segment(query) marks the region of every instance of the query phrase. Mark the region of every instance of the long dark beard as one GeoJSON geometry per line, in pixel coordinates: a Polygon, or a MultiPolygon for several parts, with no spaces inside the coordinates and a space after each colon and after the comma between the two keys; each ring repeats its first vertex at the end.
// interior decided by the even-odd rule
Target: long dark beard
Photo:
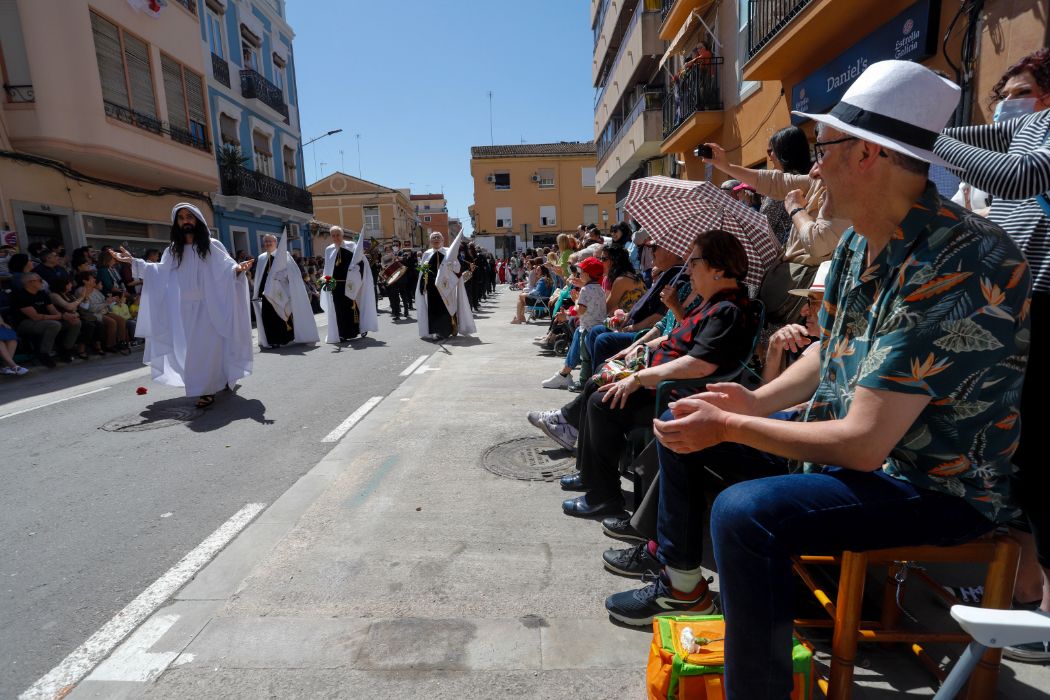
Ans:
{"type": "MultiPolygon", "coordinates": [[[[206,226],[197,219],[193,232],[194,236],[192,245],[199,257],[205,260],[210,250],[210,234],[206,226]]],[[[170,247],[178,265],[181,265],[185,246],[185,232],[181,226],[176,223],[172,225],[170,233],[171,243],[170,247]]]]}

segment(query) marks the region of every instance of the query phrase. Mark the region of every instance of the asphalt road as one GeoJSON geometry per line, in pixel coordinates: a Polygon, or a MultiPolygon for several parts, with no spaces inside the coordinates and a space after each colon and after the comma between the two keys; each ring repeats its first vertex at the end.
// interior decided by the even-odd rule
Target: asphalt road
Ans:
{"type": "Polygon", "coordinates": [[[254,372],[234,394],[221,393],[212,409],[189,421],[148,422],[149,429],[126,432],[101,429],[120,421],[139,422],[172,408],[190,410],[193,402],[174,389],[150,383],[139,353],[81,363],[0,383],[0,444],[2,448],[0,502],[0,698],[15,697],[47,672],[218,527],[248,503],[271,503],[333,447],[321,440],[371,397],[387,395],[404,379],[398,375],[418,358],[441,349],[418,338],[414,321],[394,324],[381,301],[380,332],[346,347],[323,345],[311,348],[293,347],[255,354],[254,372]],[[138,386],[148,386],[148,395],[136,395],[138,386]]]}

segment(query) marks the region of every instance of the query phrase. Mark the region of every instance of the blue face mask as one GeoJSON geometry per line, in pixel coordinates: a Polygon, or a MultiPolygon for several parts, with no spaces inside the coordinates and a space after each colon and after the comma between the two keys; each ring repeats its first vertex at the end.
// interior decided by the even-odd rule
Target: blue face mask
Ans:
{"type": "Polygon", "coordinates": [[[993,121],[998,122],[1005,121],[1022,117],[1032,113],[1035,111],[1036,98],[1020,98],[1000,101],[996,106],[993,116],[993,121]]]}

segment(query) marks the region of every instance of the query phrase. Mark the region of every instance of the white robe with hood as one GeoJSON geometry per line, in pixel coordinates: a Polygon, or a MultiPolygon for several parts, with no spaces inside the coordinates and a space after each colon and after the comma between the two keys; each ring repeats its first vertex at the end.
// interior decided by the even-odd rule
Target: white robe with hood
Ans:
{"type": "MultiPolygon", "coordinates": [[[[459,335],[466,335],[476,333],[476,328],[464,282],[460,275],[461,265],[458,259],[458,254],[463,236],[462,231],[456,238],[451,247],[443,247],[438,249],[444,257],[433,282],[438,288],[448,312],[456,321],[456,330],[459,335]]],[[[416,286],[416,305],[419,337],[424,338],[430,336],[427,295],[422,289],[423,281],[421,275],[416,286]]],[[[428,264],[436,251],[431,247],[420,256],[420,264],[428,264]]]]}
{"type": "MultiPolygon", "coordinates": [[[[159,263],[149,263],[137,258],[132,261],[133,275],[143,280],[136,335],[145,339],[144,364],[150,365],[152,380],[169,386],[185,387],[187,397],[213,394],[251,374],[253,353],[247,277],[236,272],[237,264],[218,240],[211,239],[209,253],[203,260],[192,245],[185,246],[181,264],[176,261],[170,246],[165,250],[159,263]]],[[[179,203],[172,211],[172,222],[181,208],[189,209],[199,221],[206,224],[203,214],[193,204],[179,203]]]]}
{"type": "MultiPolygon", "coordinates": [[[[319,342],[319,334],[306,287],[298,267],[290,253],[279,248],[274,255],[274,261],[267,278],[266,296],[279,295],[278,300],[270,299],[270,303],[276,306],[282,298],[287,300],[286,305],[290,307],[294,334],[293,343],[312,344],[319,342]],[[285,262],[281,265],[282,257],[285,262]]],[[[270,256],[266,251],[259,255],[255,268],[254,286],[252,298],[257,320],[258,340],[260,347],[268,347],[270,344],[266,338],[264,325],[262,321],[262,300],[259,287],[270,256]]],[[[278,314],[283,316],[282,311],[278,308],[278,314]]]]}
{"type": "MultiPolygon", "coordinates": [[[[358,245],[344,240],[342,244],[343,249],[351,252],[352,259],[347,272],[346,296],[357,303],[360,333],[378,332],[378,324],[377,307],[371,267],[363,254],[363,234],[358,245]]],[[[337,317],[335,307],[331,300],[333,292],[321,290],[320,303],[328,319],[326,343],[335,344],[340,343],[337,317]]],[[[325,249],[324,277],[333,275],[336,256],[336,246],[331,244],[325,249]]]]}

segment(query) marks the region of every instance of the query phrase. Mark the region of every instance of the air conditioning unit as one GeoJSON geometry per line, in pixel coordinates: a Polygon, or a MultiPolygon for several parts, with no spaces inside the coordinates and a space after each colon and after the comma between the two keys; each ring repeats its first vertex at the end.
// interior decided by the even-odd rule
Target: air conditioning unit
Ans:
{"type": "Polygon", "coordinates": [[[541,180],[538,174],[533,174],[530,178],[532,182],[537,183],[541,180]]]}
{"type": "Polygon", "coordinates": [[[486,178],[487,183],[495,183],[496,179],[494,175],[489,174],[486,178]]]}

